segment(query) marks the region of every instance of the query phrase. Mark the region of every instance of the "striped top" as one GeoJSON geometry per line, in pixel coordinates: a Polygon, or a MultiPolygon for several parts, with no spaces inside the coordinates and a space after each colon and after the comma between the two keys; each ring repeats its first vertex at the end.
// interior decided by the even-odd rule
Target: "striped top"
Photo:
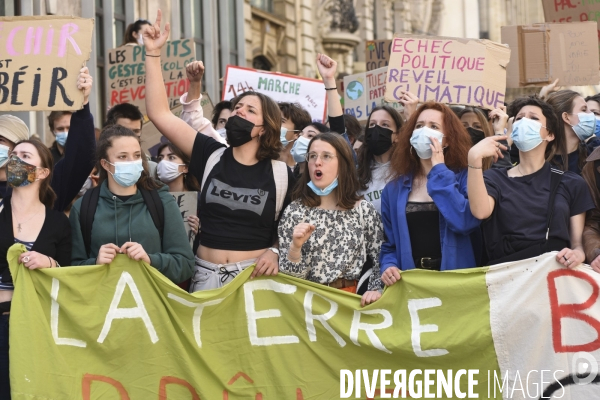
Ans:
{"type": "MultiPolygon", "coordinates": [[[[0,290],[14,290],[14,286],[11,281],[11,283],[3,283],[1,280],[1,276],[0,278],[0,290]]],[[[33,246],[35,242],[30,242],[22,241],[16,238],[14,240],[15,243],[22,244],[25,246],[28,251],[30,251],[33,246]]]]}

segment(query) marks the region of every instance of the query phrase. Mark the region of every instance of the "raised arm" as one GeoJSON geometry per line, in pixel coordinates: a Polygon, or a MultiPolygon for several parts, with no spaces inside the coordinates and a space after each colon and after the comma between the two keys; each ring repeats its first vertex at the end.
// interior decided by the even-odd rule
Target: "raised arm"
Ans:
{"type": "Polygon", "coordinates": [[[484,220],[490,217],[495,207],[495,199],[488,194],[483,177],[483,159],[487,157],[494,157],[494,162],[496,162],[502,150],[506,150],[506,146],[500,144],[499,141],[506,140],[506,136],[497,135],[488,137],[482,140],[476,145],[471,148],[468,154],[468,170],[467,189],[470,208],[473,215],[476,219],[484,220]]]}
{"type": "Polygon", "coordinates": [[[51,187],[55,191],[57,198],[54,204],[54,209],[63,212],[78,194],[94,167],[95,161],[96,141],[93,117],[89,108],[89,98],[93,80],[87,67],[83,67],[80,71],[77,82],[78,88],[84,92],[84,107],[72,115],[69,130],[69,139],[66,144],[63,158],[55,165],[51,183],[51,187]]]}
{"type": "Polygon", "coordinates": [[[183,151],[186,155],[191,157],[196,131],[170,111],[162,74],[161,61],[160,56],[162,48],[166,42],[169,35],[170,27],[168,23],[165,26],[165,30],[161,32],[161,24],[162,14],[160,8],[157,12],[156,22],[144,31],[144,43],[146,47],[146,57],[145,61],[146,71],[146,109],[149,118],[164,136],[183,151]]]}
{"type": "Polygon", "coordinates": [[[325,55],[319,53],[317,56],[317,67],[323,79],[324,85],[327,92],[327,104],[329,120],[329,123],[331,131],[341,134],[348,144],[352,152],[355,163],[357,163],[357,157],[352,144],[347,134],[343,115],[343,111],[336,88],[336,82],[335,77],[337,70],[337,62],[325,55]]]}
{"type": "Polygon", "coordinates": [[[201,102],[202,97],[201,92],[201,80],[204,73],[204,66],[202,61],[193,61],[186,66],[186,74],[190,83],[188,92],[183,94],[180,98],[180,102],[182,105],[182,111],[180,118],[196,131],[211,137],[219,142],[226,144],[226,142],[221,136],[213,127],[211,121],[204,117],[201,102]]]}
{"type": "Polygon", "coordinates": [[[328,115],[331,117],[343,116],[343,110],[337,94],[335,76],[337,69],[337,62],[331,58],[324,54],[317,54],[317,67],[319,72],[323,79],[324,86],[327,91],[327,97],[328,115]]]}

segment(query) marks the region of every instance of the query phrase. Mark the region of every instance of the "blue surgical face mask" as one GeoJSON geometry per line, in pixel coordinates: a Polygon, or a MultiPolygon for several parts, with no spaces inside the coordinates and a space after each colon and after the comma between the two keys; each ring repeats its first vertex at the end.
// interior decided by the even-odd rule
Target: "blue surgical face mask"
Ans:
{"type": "Polygon", "coordinates": [[[288,130],[288,129],[282,126],[281,128],[280,135],[280,140],[284,148],[285,147],[289,144],[289,143],[294,141],[296,139],[289,141],[286,137],[288,130]]]}
{"type": "Polygon", "coordinates": [[[323,197],[321,196],[326,196],[330,194],[338,185],[338,178],[336,177],[332,183],[323,189],[319,189],[312,181],[312,180],[307,183],[309,184],[307,184],[312,191],[317,195],[323,197]]]}
{"type": "Polygon", "coordinates": [[[596,117],[595,134],[596,136],[600,138],[600,117],[596,117]]]}
{"type": "Polygon", "coordinates": [[[291,154],[297,163],[301,162],[305,162],[305,156],[311,139],[308,139],[302,136],[299,136],[291,150],[291,154]]]}
{"type": "Polygon", "coordinates": [[[432,151],[430,146],[432,142],[430,138],[436,138],[439,142],[441,146],[442,140],[444,136],[442,132],[432,129],[426,126],[415,130],[414,130],[410,140],[410,144],[412,145],[420,159],[430,159],[432,156],[432,151]]]}
{"type": "Polygon", "coordinates": [[[115,172],[111,174],[118,185],[125,187],[130,187],[136,183],[139,179],[143,170],[142,159],[134,161],[126,162],[116,162],[113,164],[107,161],[111,165],[115,166],[115,172]]]}
{"type": "Polygon", "coordinates": [[[62,147],[64,147],[66,143],[68,135],[68,132],[56,132],[56,142],[62,147]]]}
{"type": "Polygon", "coordinates": [[[10,151],[9,147],[8,147],[4,145],[0,145],[0,167],[3,167],[6,163],[8,161],[9,155],[9,151],[10,151]]]}
{"type": "Polygon", "coordinates": [[[578,113],[579,123],[573,126],[572,127],[577,136],[581,141],[585,141],[594,135],[596,127],[596,118],[593,113],[578,113]]]}
{"type": "Polygon", "coordinates": [[[541,128],[543,127],[540,122],[524,117],[513,124],[512,129],[511,138],[520,152],[527,152],[532,150],[541,144],[545,140],[540,137],[541,128]]]}

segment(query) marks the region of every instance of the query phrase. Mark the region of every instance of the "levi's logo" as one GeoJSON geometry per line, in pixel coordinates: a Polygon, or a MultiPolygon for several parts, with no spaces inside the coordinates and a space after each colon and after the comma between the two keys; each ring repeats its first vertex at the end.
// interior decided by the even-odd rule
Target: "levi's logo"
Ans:
{"type": "Polygon", "coordinates": [[[237,188],[232,187],[214,178],[210,182],[206,196],[206,203],[213,203],[220,204],[232,210],[245,210],[253,212],[261,216],[269,193],[261,189],[237,188]]]}

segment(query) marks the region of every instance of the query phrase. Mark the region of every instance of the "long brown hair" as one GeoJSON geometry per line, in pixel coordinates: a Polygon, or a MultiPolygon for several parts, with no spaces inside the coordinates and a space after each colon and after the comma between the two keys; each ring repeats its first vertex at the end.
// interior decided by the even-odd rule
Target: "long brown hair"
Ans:
{"type": "MultiPolygon", "coordinates": [[[[369,148],[368,143],[364,141],[358,156],[358,175],[361,190],[366,190],[372,179],[372,164],[375,159],[375,157],[369,148]]],[[[365,130],[369,128],[371,117],[374,112],[381,110],[387,112],[396,125],[396,130],[394,134],[399,133],[403,125],[403,121],[398,111],[391,106],[384,105],[373,108],[367,119],[365,130]]]]}
{"type": "Polygon", "coordinates": [[[196,178],[189,172],[190,158],[186,155],[180,149],[170,142],[161,144],[157,151],[158,158],[164,149],[164,148],[168,147],[171,152],[180,158],[185,165],[188,169],[188,172],[183,174],[184,178],[183,182],[184,184],[184,189],[187,191],[200,191],[200,186],[196,178]]]}
{"type": "MultiPolygon", "coordinates": [[[[564,149],[563,164],[562,166],[566,172],[568,168],[568,164],[567,160],[568,156],[568,150],[566,147],[566,130],[563,128],[565,123],[562,118],[563,113],[572,114],[574,107],[574,102],[577,97],[582,97],[581,94],[572,90],[561,90],[551,94],[547,97],[546,102],[551,105],[556,113],[557,117],[562,124],[564,134],[563,135],[565,148],[564,149]]],[[[578,166],[580,170],[585,166],[585,161],[588,155],[586,145],[580,141],[579,143],[577,156],[578,158],[578,166]]],[[[552,162],[552,159],[547,159],[547,161],[552,162]]]]}
{"type": "Polygon", "coordinates": [[[535,106],[541,109],[542,113],[546,119],[546,128],[550,134],[553,134],[555,140],[548,142],[545,152],[545,160],[551,163],[556,155],[562,156],[562,163],[557,166],[566,171],[568,168],[566,146],[566,138],[564,128],[564,123],[552,106],[535,95],[534,96],[522,97],[516,99],[508,106],[507,113],[509,117],[515,117],[524,106],[535,106]]]}
{"type": "MultiPolygon", "coordinates": [[[[359,184],[353,159],[349,145],[338,133],[325,132],[313,137],[308,145],[307,154],[309,153],[312,145],[315,141],[321,140],[333,146],[336,152],[338,163],[338,185],[336,189],[337,199],[337,205],[342,208],[347,209],[353,209],[357,201],[363,197],[357,195],[359,184]]],[[[303,205],[309,207],[316,207],[321,204],[321,200],[307,185],[310,180],[310,175],[308,169],[308,161],[301,164],[302,173],[292,193],[292,200],[299,199],[303,205]]]]}
{"type": "MultiPolygon", "coordinates": [[[[97,145],[96,158],[96,168],[99,174],[98,186],[108,178],[108,172],[102,167],[101,162],[104,159],[108,159],[107,150],[112,147],[113,141],[115,138],[124,137],[133,137],[139,144],[139,139],[134,132],[129,129],[119,125],[110,125],[101,132],[97,145]]],[[[149,175],[148,163],[143,152],[141,156],[143,168],[141,175],[136,184],[137,188],[141,188],[147,190],[159,189],[163,185],[152,178],[149,175]]]]}
{"type": "MultiPolygon", "coordinates": [[[[460,120],[462,116],[468,113],[473,113],[477,118],[481,126],[485,137],[493,136],[494,134],[488,123],[487,119],[484,113],[480,109],[476,107],[467,106],[460,110],[457,114],[460,120]]],[[[488,157],[483,160],[482,167],[484,171],[490,168],[493,162],[493,157],[488,157]]]]}
{"type": "Polygon", "coordinates": [[[39,190],[39,199],[46,207],[51,209],[54,207],[54,203],[57,197],[51,186],[51,180],[52,182],[54,163],[52,154],[48,148],[40,141],[36,139],[26,139],[18,142],[15,147],[24,143],[28,143],[35,147],[41,160],[40,168],[45,168],[49,170],[49,174],[45,179],[41,180],[39,190]]]}
{"type": "Polygon", "coordinates": [[[250,96],[255,96],[260,100],[262,111],[264,133],[259,139],[259,147],[257,151],[256,156],[259,161],[266,159],[272,159],[277,160],[283,148],[280,138],[282,114],[276,102],[264,94],[251,91],[247,91],[232,99],[232,109],[234,109],[239,101],[245,97],[250,96]]]}
{"type": "Polygon", "coordinates": [[[443,104],[431,101],[425,103],[415,112],[412,115],[401,130],[397,144],[394,147],[391,157],[391,169],[393,178],[397,178],[403,175],[411,174],[415,177],[423,172],[420,159],[410,144],[410,139],[414,130],[421,113],[426,110],[435,110],[441,112],[443,116],[445,143],[447,147],[444,153],[445,165],[451,170],[456,171],[467,168],[467,160],[468,152],[472,145],[471,138],[462,124],[454,112],[447,106],[443,104]]]}

